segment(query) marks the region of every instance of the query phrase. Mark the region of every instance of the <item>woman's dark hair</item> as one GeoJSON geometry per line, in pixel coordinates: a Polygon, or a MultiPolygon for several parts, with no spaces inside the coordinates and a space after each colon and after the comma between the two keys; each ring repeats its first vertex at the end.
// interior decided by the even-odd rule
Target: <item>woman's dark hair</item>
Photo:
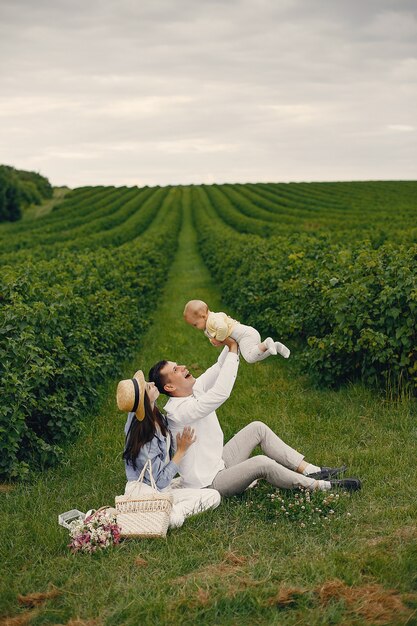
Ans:
{"type": "Polygon", "coordinates": [[[135,470],[137,469],[136,460],[143,445],[152,440],[155,435],[156,431],[158,425],[162,433],[162,435],[166,437],[168,429],[167,424],[167,420],[155,405],[153,410],[148,396],[145,391],[144,401],[145,415],[144,419],[140,421],[134,417],[131,422],[128,432],[126,436],[125,447],[123,458],[127,463],[132,465],[135,470]]]}
{"type": "Polygon", "coordinates": [[[163,388],[166,382],[166,377],[160,371],[169,363],[165,359],[157,363],[150,369],[148,377],[150,382],[154,382],[156,386],[160,393],[167,395],[171,395],[163,388]]]}

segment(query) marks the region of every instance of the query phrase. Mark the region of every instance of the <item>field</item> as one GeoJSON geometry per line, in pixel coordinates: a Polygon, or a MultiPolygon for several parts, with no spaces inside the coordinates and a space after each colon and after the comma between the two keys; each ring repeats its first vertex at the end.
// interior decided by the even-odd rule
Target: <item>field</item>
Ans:
{"type": "Polygon", "coordinates": [[[0,624],[218,624],[417,624],[416,435],[417,182],[358,183],[270,184],[143,188],[83,188],[66,193],[51,211],[30,211],[22,222],[0,226],[0,284],[1,452],[1,559],[7,566],[0,584],[0,624]],[[57,523],[57,514],[71,508],[87,509],[111,503],[125,486],[122,460],[124,416],[117,411],[114,398],[117,381],[164,358],[187,364],[196,376],[217,359],[217,350],[181,319],[184,302],[196,296],[286,343],[293,353],[288,361],[271,358],[252,366],[242,362],[233,395],[218,413],[227,440],[250,420],[261,419],[315,464],[326,465],[348,464],[350,474],[363,478],[363,492],[325,502],[317,498],[312,509],[294,514],[296,495],[276,492],[262,484],[240,496],[223,501],[218,510],[188,520],[164,540],[131,541],[94,556],[72,555],[67,548],[68,535],[57,523]]]}

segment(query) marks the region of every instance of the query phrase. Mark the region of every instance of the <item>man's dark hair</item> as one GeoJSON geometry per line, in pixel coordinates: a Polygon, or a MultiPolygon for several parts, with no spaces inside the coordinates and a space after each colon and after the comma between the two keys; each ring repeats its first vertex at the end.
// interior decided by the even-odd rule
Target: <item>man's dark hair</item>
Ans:
{"type": "Polygon", "coordinates": [[[150,382],[154,382],[159,392],[169,396],[170,395],[164,388],[165,383],[166,385],[166,380],[165,376],[160,371],[169,363],[165,359],[152,366],[149,371],[148,378],[150,382]]]}

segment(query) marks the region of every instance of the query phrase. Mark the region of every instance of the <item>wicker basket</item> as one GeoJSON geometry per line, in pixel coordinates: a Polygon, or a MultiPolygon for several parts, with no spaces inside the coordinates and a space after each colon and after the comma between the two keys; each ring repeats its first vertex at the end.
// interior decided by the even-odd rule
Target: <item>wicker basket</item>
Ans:
{"type": "Polygon", "coordinates": [[[137,482],[140,486],[143,485],[143,480],[146,469],[149,468],[149,472],[152,490],[148,489],[144,490],[142,495],[140,487],[135,497],[123,496],[116,496],[115,500],[115,504],[117,512],[117,522],[121,529],[121,536],[135,538],[165,537],[168,529],[170,515],[172,507],[172,495],[168,493],[164,493],[157,490],[152,473],[151,462],[149,459],[142,470],[137,482]]]}

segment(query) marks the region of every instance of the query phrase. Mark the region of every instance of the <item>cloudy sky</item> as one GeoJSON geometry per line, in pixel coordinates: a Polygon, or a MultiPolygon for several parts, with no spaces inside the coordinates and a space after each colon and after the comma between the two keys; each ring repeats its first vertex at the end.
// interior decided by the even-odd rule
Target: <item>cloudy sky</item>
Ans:
{"type": "Polygon", "coordinates": [[[0,163],[43,173],[56,185],[124,184],[152,185],[223,182],[395,179],[417,179],[417,1],[411,0],[83,0],[0,0],[0,163]]]}

